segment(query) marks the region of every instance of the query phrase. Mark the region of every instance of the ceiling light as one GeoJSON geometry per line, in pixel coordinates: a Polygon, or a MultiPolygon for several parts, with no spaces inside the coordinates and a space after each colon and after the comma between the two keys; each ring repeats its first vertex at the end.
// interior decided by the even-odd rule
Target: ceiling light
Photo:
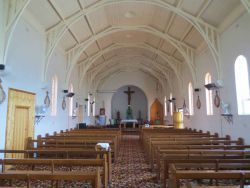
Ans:
{"type": "Polygon", "coordinates": [[[124,15],[124,17],[128,18],[132,18],[135,17],[136,13],[132,11],[127,11],[124,15]]]}

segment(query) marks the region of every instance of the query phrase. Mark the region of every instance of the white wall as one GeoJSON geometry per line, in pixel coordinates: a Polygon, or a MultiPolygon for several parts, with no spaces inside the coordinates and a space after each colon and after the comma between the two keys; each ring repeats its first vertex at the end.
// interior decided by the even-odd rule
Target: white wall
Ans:
{"type": "MultiPolygon", "coordinates": [[[[237,105],[235,83],[234,68],[234,64],[236,59],[238,55],[243,55],[247,58],[248,62],[249,74],[250,72],[250,39],[249,35],[250,31],[250,16],[246,13],[240,18],[229,28],[221,35],[221,47],[222,51],[221,55],[222,71],[222,80],[224,80],[224,87],[220,91],[221,100],[225,101],[225,102],[230,104],[233,117],[233,124],[229,124],[221,115],[220,109],[218,109],[214,106],[214,116],[207,116],[206,114],[204,80],[206,72],[210,72],[212,75],[212,82],[218,80],[214,62],[211,54],[208,49],[201,53],[196,56],[197,74],[197,85],[193,87],[201,88],[200,97],[202,105],[201,109],[199,111],[195,106],[194,116],[189,119],[185,118],[184,122],[186,126],[206,131],[217,132],[221,135],[224,136],[228,134],[234,138],[243,137],[248,145],[250,142],[250,137],[247,135],[250,131],[250,116],[239,116],[237,113],[237,105]]],[[[188,99],[188,83],[191,79],[190,75],[188,74],[187,70],[184,70],[183,74],[185,82],[182,84],[187,88],[183,88],[186,90],[185,98],[187,102],[188,99]]],[[[194,102],[195,104],[198,96],[194,93],[194,102]]]]}
{"type": "MultiPolygon", "coordinates": [[[[51,77],[55,74],[57,74],[59,82],[57,113],[57,117],[52,117],[50,114],[50,109],[47,111],[46,116],[38,125],[34,125],[35,131],[35,137],[39,134],[51,133],[75,126],[75,120],[73,120],[67,116],[68,112],[61,109],[61,104],[63,95],[61,91],[63,87],[65,75],[66,59],[63,52],[58,49],[57,48],[52,56],[47,77],[47,88],[42,90],[43,84],[43,69],[44,65],[45,43],[45,39],[43,31],[39,30],[36,24],[31,17],[30,19],[26,16],[21,18],[17,25],[12,38],[7,56],[6,66],[10,67],[11,71],[2,77],[4,90],[8,95],[8,88],[15,88],[36,93],[36,105],[42,105],[45,97],[46,90],[50,91],[50,98],[51,96],[51,77]]],[[[1,116],[0,121],[0,148],[5,148],[5,135],[6,125],[7,107],[8,99],[6,99],[4,103],[0,107],[0,112],[1,116]]],[[[78,72],[75,70],[71,79],[77,89],[78,72]]]]}

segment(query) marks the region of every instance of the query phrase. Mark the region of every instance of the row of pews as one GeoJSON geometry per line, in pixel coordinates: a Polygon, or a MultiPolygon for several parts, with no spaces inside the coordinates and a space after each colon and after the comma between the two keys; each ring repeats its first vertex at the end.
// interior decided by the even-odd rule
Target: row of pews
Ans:
{"type": "Polygon", "coordinates": [[[202,187],[217,186],[227,181],[232,181],[233,186],[242,188],[249,183],[250,177],[250,145],[245,145],[243,139],[232,140],[229,135],[220,138],[218,134],[203,133],[205,132],[188,129],[158,128],[142,128],[140,134],[140,141],[145,151],[148,160],[151,166],[152,170],[157,172],[157,177],[164,187],[178,188],[182,186],[190,188],[193,187],[200,187],[196,185],[200,185],[202,187]]]}
{"type": "Polygon", "coordinates": [[[28,138],[27,142],[27,146],[25,150],[0,150],[0,153],[5,153],[5,158],[0,160],[1,173],[0,174],[0,186],[15,186],[21,182],[24,187],[33,187],[34,181],[40,181],[38,182],[49,180],[50,184],[49,187],[74,187],[74,185],[68,185],[73,181],[82,182],[84,187],[107,187],[111,181],[111,163],[116,160],[121,137],[121,131],[118,129],[82,129],[80,130],[71,130],[61,131],[52,135],[46,134],[43,138],[40,134],[36,139],[28,138]],[[109,148],[103,148],[103,146],[109,146],[109,148]],[[65,182],[69,182],[69,184],[64,185],[65,182]]]}

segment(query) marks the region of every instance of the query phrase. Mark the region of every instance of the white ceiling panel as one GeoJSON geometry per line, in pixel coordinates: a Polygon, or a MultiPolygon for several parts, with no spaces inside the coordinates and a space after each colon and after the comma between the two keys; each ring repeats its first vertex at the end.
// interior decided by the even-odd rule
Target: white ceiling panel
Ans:
{"type": "Polygon", "coordinates": [[[94,43],[90,45],[85,51],[86,52],[88,56],[90,56],[97,53],[99,50],[99,49],[96,43],[94,43]]]}
{"type": "Polygon", "coordinates": [[[185,33],[187,29],[190,24],[190,23],[186,21],[186,20],[179,16],[175,16],[174,20],[169,30],[169,34],[174,37],[178,39],[181,39],[182,37],[185,33]]]}
{"type": "Polygon", "coordinates": [[[100,0],[79,0],[79,2],[80,2],[82,7],[85,8],[86,8],[94,4],[100,0]]]}
{"type": "Polygon", "coordinates": [[[77,1],[78,0],[51,0],[51,1],[55,7],[64,19],[65,18],[66,18],[80,10],[80,7],[77,1]]]}
{"type": "Polygon", "coordinates": [[[157,48],[159,44],[161,39],[157,37],[151,35],[146,39],[146,43],[147,43],[152,46],[156,48],[157,48]]]}
{"type": "Polygon", "coordinates": [[[231,13],[233,10],[235,8],[241,3],[240,0],[213,0],[212,2],[206,10],[202,16],[203,19],[209,23],[215,26],[219,26],[229,13],[231,13]]]}
{"type": "Polygon", "coordinates": [[[179,0],[162,0],[165,2],[172,5],[176,5],[178,1],[179,0]]]}
{"type": "Polygon", "coordinates": [[[180,52],[177,50],[176,50],[173,56],[177,59],[181,61],[184,61],[184,59],[180,52]]]}
{"type": "Polygon", "coordinates": [[[191,14],[194,16],[196,16],[200,10],[200,9],[205,1],[208,1],[206,0],[183,0],[183,2],[181,6],[182,10],[191,14]]]}
{"type": "Polygon", "coordinates": [[[166,10],[167,9],[157,8],[155,11],[151,21],[150,25],[158,30],[163,32],[164,31],[169,20],[171,15],[171,12],[166,10]]]}
{"type": "Polygon", "coordinates": [[[175,49],[176,48],[167,41],[164,41],[164,42],[161,48],[160,49],[164,52],[168,54],[172,54],[174,51],[175,49]]]}
{"type": "Polygon", "coordinates": [[[85,20],[85,19],[82,18],[79,20],[71,26],[70,27],[71,31],[72,31],[80,43],[81,42],[85,40],[91,36],[92,34],[85,20]]]}
{"type": "Polygon", "coordinates": [[[194,48],[198,48],[202,43],[203,42],[203,38],[199,32],[194,28],[192,28],[192,29],[185,39],[184,40],[185,44],[186,43],[194,48]]]}
{"type": "Polygon", "coordinates": [[[122,31],[124,32],[119,32],[115,33],[111,36],[113,40],[114,43],[142,43],[146,40],[148,36],[147,33],[140,32],[134,31],[122,31]]]}
{"type": "Polygon", "coordinates": [[[29,2],[28,9],[42,26],[45,28],[43,29],[47,29],[57,24],[60,20],[60,19],[55,12],[48,2],[43,0],[33,0],[29,2]]]}
{"type": "Polygon", "coordinates": [[[62,48],[66,50],[66,51],[71,48],[76,44],[76,41],[75,40],[69,32],[70,31],[66,31],[61,40],[60,39],[60,44],[62,47],[62,48]]]}
{"type": "Polygon", "coordinates": [[[150,59],[154,58],[156,54],[148,50],[144,50],[142,54],[146,57],[150,58],[150,59]]]}
{"type": "Polygon", "coordinates": [[[101,48],[102,49],[103,49],[109,46],[113,43],[112,38],[109,36],[105,36],[107,37],[103,37],[99,39],[98,38],[98,42],[101,48]]]}
{"type": "Polygon", "coordinates": [[[82,53],[78,61],[79,62],[83,61],[87,59],[87,55],[84,53],[82,53]]]}
{"type": "Polygon", "coordinates": [[[92,28],[95,33],[98,33],[106,28],[110,26],[106,17],[106,13],[104,9],[105,8],[102,8],[98,9],[98,10],[87,15],[87,17],[92,28]]]}
{"type": "Polygon", "coordinates": [[[116,55],[114,51],[110,51],[110,52],[104,54],[105,59],[108,59],[106,60],[110,59],[116,55]]]}
{"type": "Polygon", "coordinates": [[[107,14],[107,18],[110,24],[115,26],[120,25],[127,25],[131,26],[136,25],[148,25],[151,21],[156,8],[157,7],[148,4],[136,3],[117,3],[119,4],[115,4],[105,7],[105,9],[107,14]]]}

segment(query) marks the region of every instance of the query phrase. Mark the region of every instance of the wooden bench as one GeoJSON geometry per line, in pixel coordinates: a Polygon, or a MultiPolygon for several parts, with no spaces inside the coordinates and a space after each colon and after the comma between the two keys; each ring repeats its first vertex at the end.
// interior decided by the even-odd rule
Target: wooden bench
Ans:
{"type": "Polygon", "coordinates": [[[164,176],[163,182],[164,188],[166,187],[166,180],[169,179],[170,165],[173,164],[175,165],[175,169],[179,168],[186,169],[190,168],[195,169],[202,169],[206,168],[213,169],[216,171],[222,170],[227,170],[238,169],[249,170],[250,168],[250,159],[167,159],[169,160],[164,160],[164,166],[163,170],[164,176]]]}
{"type": "Polygon", "coordinates": [[[156,162],[157,168],[156,166],[157,172],[157,176],[160,181],[161,177],[161,171],[163,167],[164,169],[164,164],[162,167],[161,163],[166,161],[173,160],[177,160],[202,159],[241,159],[250,158],[250,151],[238,150],[185,150],[170,150],[167,152],[163,154],[165,155],[160,156],[156,159],[157,163],[156,162]]]}
{"type": "Polygon", "coordinates": [[[250,179],[250,170],[217,170],[219,171],[211,170],[176,170],[175,166],[173,163],[170,167],[171,171],[171,177],[169,181],[169,187],[174,188],[179,188],[180,186],[180,179],[213,179],[217,180],[222,179],[228,179],[233,180],[233,179],[241,181],[240,182],[240,188],[244,188],[245,182],[245,180],[250,179]]]}
{"type": "Polygon", "coordinates": [[[10,153],[19,153],[24,154],[25,157],[30,158],[42,159],[46,158],[50,158],[73,159],[71,158],[78,159],[83,159],[93,158],[100,159],[101,156],[106,159],[108,167],[108,173],[109,181],[111,181],[111,175],[112,171],[111,166],[111,152],[109,151],[96,151],[92,150],[74,149],[70,149],[64,150],[66,149],[59,149],[47,150],[41,149],[43,150],[0,150],[0,153],[5,153],[3,154],[10,153]]]}
{"type": "MultiPolygon", "coordinates": [[[[108,166],[106,158],[102,159],[53,159],[4,159],[0,160],[0,164],[2,167],[2,173],[10,173],[8,172],[22,173],[27,172],[29,174],[30,170],[34,170],[36,166],[44,166],[42,167],[48,166],[50,170],[46,172],[54,174],[58,172],[55,167],[63,166],[64,167],[70,167],[70,170],[74,167],[83,167],[87,166],[102,167],[103,169],[103,181],[106,188],[108,185],[109,177],[108,170],[108,166]],[[27,166],[28,168],[27,170],[25,167],[25,171],[19,169],[18,166],[21,166],[27,166]],[[16,169],[10,168],[6,168],[7,165],[7,167],[10,165],[18,168],[16,169]]],[[[46,173],[42,171],[31,172],[40,174],[41,173],[46,173]]],[[[73,172],[74,174],[75,172],[71,171],[72,172],[67,171],[69,174],[73,172]]]]}
{"type": "Polygon", "coordinates": [[[29,188],[32,187],[31,182],[33,180],[40,180],[38,181],[50,180],[51,182],[51,187],[59,187],[59,181],[63,181],[61,180],[68,181],[91,181],[91,185],[96,188],[100,188],[101,186],[100,173],[98,169],[97,168],[96,172],[90,172],[86,173],[82,172],[75,172],[74,174],[70,174],[63,172],[59,172],[52,174],[45,173],[41,173],[39,174],[30,172],[28,173],[17,173],[13,172],[7,173],[0,173],[0,180],[9,180],[9,186],[12,186],[12,181],[15,180],[22,180],[26,182],[26,186],[24,186],[29,188]],[[54,185],[54,182],[56,182],[56,185],[54,185]]]}
{"type": "Polygon", "coordinates": [[[176,141],[152,141],[150,150],[147,155],[148,155],[149,160],[152,168],[153,168],[154,161],[151,157],[158,154],[154,154],[153,155],[151,147],[152,148],[165,145],[165,146],[170,145],[225,145],[238,144],[242,145],[242,144],[241,140],[231,141],[233,140],[216,140],[200,139],[201,140],[197,140],[193,141],[191,140],[184,141],[186,140],[176,141]]]}

